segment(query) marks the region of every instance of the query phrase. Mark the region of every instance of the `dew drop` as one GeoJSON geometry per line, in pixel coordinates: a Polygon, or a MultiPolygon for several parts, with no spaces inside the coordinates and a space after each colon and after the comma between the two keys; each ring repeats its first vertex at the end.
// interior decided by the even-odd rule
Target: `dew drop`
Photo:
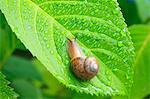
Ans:
{"type": "Polygon", "coordinates": [[[45,37],[42,39],[47,40],[47,38],[45,37]]]}
{"type": "Polygon", "coordinates": [[[110,92],[107,88],[106,90],[106,93],[109,94],[110,94],[110,92]]]}
{"type": "Polygon", "coordinates": [[[112,78],[111,76],[108,76],[108,77],[109,82],[112,78]]]}
{"type": "Polygon", "coordinates": [[[129,85],[126,81],[125,84],[126,86],[129,85]]]}
{"type": "Polygon", "coordinates": [[[108,22],[112,24],[112,21],[111,20],[107,20],[110,21],[108,22]]]}
{"type": "Polygon", "coordinates": [[[85,3],[87,3],[87,0],[85,0],[85,3]]]}
{"type": "Polygon", "coordinates": [[[48,44],[45,46],[48,48],[51,46],[48,44]]]}
{"type": "Polygon", "coordinates": [[[95,13],[93,12],[91,12],[91,14],[93,17],[95,13]]]}
{"type": "Polygon", "coordinates": [[[61,64],[61,57],[59,55],[57,58],[58,63],[61,64]]]}
{"type": "Polygon", "coordinates": [[[109,73],[109,71],[106,71],[105,74],[108,75],[109,73]]]}
{"type": "Polygon", "coordinates": [[[121,34],[123,37],[127,35],[122,31],[121,30],[121,34]]]}
{"type": "Polygon", "coordinates": [[[64,69],[62,67],[61,70],[62,74],[64,74],[64,69]]]}
{"type": "Polygon", "coordinates": [[[125,32],[128,30],[125,28],[122,30],[125,32]]]}
{"type": "Polygon", "coordinates": [[[127,80],[130,78],[128,74],[125,75],[127,76],[125,76],[127,80]]]}
{"type": "Polygon", "coordinates": [[[116,68],[113,69],[114,73],[115,72],[119,70],[116,68]]]}
{"type": "Polygon", "coordinates": [[[118,47],[122,47],[123,46],[123,42],[121,41],[118,42],[118,47]]]}
{"type": "Polygon", "coordinates": [[[115,92],[118,93],[119,93],[118,89],[115,89],[115,92]]]}
{"type": "Polygon", "coordinates": [[[69,61],[67,59],[66,62],[65,60],[66,64],[69,64],[69,61]]]}
{"type": "Polygon", "coordinates": [[[53,54],[54,53],[51,49],[50,53],[53,54]]]}
{"type": "Polygon", "coordinates": [[[116,35],[116,33],[111,34],[113,35],[114,38],[116,35]]]}
{"type": "Polygon", "coordinates": [[[108,84],[109,87],[111,85],[111,81],[109,81],[108,84]]]}

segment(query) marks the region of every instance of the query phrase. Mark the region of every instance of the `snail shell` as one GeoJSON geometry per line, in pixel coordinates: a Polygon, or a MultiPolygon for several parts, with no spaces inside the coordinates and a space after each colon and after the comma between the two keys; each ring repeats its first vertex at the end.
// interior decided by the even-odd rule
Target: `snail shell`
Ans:
{"type": "Polygon", "coordinates": [[[76,42],[75,39],[67,39],[69,40],[68,43],[68,52],[71,59],[71,68],[73,72],[76,76],[77,77],[83,80],[88,80],[92,78],[97,74],[99,67],[98,68],[98,63],[95,57],[87,57],[84,55],[79,47],[76,42]]]}

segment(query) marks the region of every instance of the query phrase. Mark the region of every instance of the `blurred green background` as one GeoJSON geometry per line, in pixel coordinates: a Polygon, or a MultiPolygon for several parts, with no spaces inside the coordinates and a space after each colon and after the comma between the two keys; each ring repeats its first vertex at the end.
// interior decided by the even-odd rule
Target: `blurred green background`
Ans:
{"type": "MultiPolygon", "coordinates": [[[[54,99],[52,98],[60,99],[64,98],[65,99],[113,99],[125,99],[128,97],[126,96],[112,96],[114,97],[106,96],[108,97],[100,96],[93,96],[85,94],[77,93],[77,92],[70,89],[68,89],[56,80],[46,69],[37,59],[32,56],[32,55],[17,38],[11,30],[6,21],[3,14],[0,11],[0,64],[0,68],[1,72],[5,75],[7,80],[11,82],[10,85],[14,90],[15,92],[19,94],[19,99],[54,99]]],[[[128,26],[129,27],[133,25],[138,24],[149,25],[150,23],[150,0],[118,0],[119,4],[120,7],[126,22],[128,26]]],[[[150,99],[150,90],[148,89],[147,89],[143,91],[139,88],[140,90],[136,89],[140,92],[139,93],[135,92],[132,98],[139,99],[150,99]]],[[[144,61],[148,68],[149,66],[150,68],[150,55],[149,51],[145,54],[148,56],[144,56],[144,61]]],[[[146,85],[144,86],[141,85],[142,88],[148,87],[146,85]]],[[[146,49],[150,51],[150,46],[146,49]]],[[[145,70],[148,69],[145,66],[145,70]]],[[[144,79],[149,79],[145,77],[144,79]]],[[[140,67],[141,71],[144,67],[141,69],[140,67]]],[[[149,85],[150,87],[150,84],[146,84],[149,85]]],[[[149,71],[144,71],[147,72],[149,71]]]]}

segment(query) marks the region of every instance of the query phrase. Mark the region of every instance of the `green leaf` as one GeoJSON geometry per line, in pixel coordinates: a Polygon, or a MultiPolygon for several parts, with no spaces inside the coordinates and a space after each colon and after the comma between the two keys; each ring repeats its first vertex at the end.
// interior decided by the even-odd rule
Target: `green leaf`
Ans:
{"type": "MultiPolygon", "coordinates": [[[[65,89],[62,89],[65,87],[61,85],[60,84],[56,79],[56,78],[53,77],[49,72],[50,71],[46,71],[48,70],[44,67],[43,66],[37,59],[34,59],[33,62],[34,65],[42,76],[43,81],[45,86],[47,86],[47,87],[42,89],[42,91],[46,94],[50,95],[51,96],[61,96],[62,94],[66,94],[67,93],[65,89]],[[64,91],[61,91],[62,90],[64,91]]],[[[42,85],[38,86],[41,87],[41,86],[42,85]]]]}
{"type": "Polygon", "coordinates": [[[127,98],[132,99],[148,99],[143,97],[148,96],[146,95],[150,94],[150,78],[149,80],[150,74],[150,55],[149,57],[150,51],[150,25],[145,25],[139,24],[137,25],[133,25],[129,27],[129,31],[131,32],[132,41],[133,40],[136,53],[136,58],[134,66],[134,72],[135,70],[134,77],[134,82],[132,88],[132,89],[129,96],[123,97],[112,97],[112,99],[129,99],[127,98]]]}
{"type": "Polygon", "coordinates": [[[4,16],[0,10],[0,67],[4,64],[11,54],[15,48],[16,46],[17,41],[16,37],[10,28],[4,16]]]}
{"type": "Polygon", "coordinates": [[[18,37],[23,43],[31,52],[35,56],[36,56],[53,75],[55,77],[62,83],[68,87],[77,91],[82,92],[99,95],[125,95],[132,84],[132,78],[133,72],[132,67],[134,59],[134,49],[130,36],[116,0],[82,0],[62,1],[64,0],[59,1],[55,0],[51,1],[44,0],[40,1],[34,0],[33,1],[29,0],[1,0],[0,8],[5,15],[9,24],[18,37]],[[66,50],[66,37],[70,38],[77,36],[77,41],[86,55],[91,55],[96,57],[100,64],[100,69],[96,77],[88,81],[82,81],[78,79],[74,76],[70,70],[70,60],[68,54],[66,50]]]}
{"type": "Polygon", "coordinates": [[[129,0],[118,0],[119,4],[119,5],[121,8],[121,10],[125,19],[126,24],[129,26],[134,24],[138,24],[141,23],[140,16],[139,18],[138,12],[136,6],[137,5],[133,2],[129,2],[129,0]]]}
{"type": "Polygon", "coordinates": [[[12,80],[17,79],[24,79],[28,80],[26,79],[30,80],[28,79],[32,80],[30,79],[35,80],[42,80],[42,78],[38,71],[37,70],[34,65],[31,61],[32,60],[28,60],[20,57],[15,56],[11,56],[7,62],[3,67],[2,69],[2,73],[5,74],[5,75],[7,78],[8,79],[12,81],[12,80]]]}
{"type": "Polygon", "coordinates": [[[5,79],[4,80],[4,76],[0,71],[0,99],[16,99],[18,95],[14,92],[12,88],[8,86],[9,82],[5,79]]]}
{"type": "Polygon", "coordinates": [[[17,93],[19,93],[20,96],[19,99],[42,99],[42,96],[40,90],[33,85],[33,84],[26,80],[21,79],[17,79],[15,80],[14,80],[12,84],[14,87],[17,93]]]}
{"type": "Polygon", "coordinates": [[[139,17],[140,16],[142,21],[144,22],[148,22],[149,21],[150,23],[150,1],[148,0],[135,0],[139,13],[139,17]]]}
{"type": "Polygon", "coordinates": [[[135,69],[134,82],[133,87],[131,93],[131,98],[134,98],[139,99],[143,98],[147,95],[150,94],[150,72],[149,74],[150,70],[150,25],[134,25],[130,27],[129,28],[130,33],[131,31],[131,35],[133,39],[134,44],[136,51],[136,58],[134,67],[135,69]]]}
{"type": "Polygon", "coordinates": [[[24,51],[28,52],[26,51],[28,51],[22,43],[23,42],[19,41],[16,47],[16,49],[24,51]]]}
{"type": "Polygon", "coordinates": [[[92,96],[88,94],[82,93],[80,93],[80,94],[76,92],[73,89],[72,91],[67,88],[64,87],[66,86],[62,86],[56,79],[56,78],[53,77],[46,69],[37,59],[33,59],[34,66],[36,67],[41,74],[43,78],[44,83],[41,84],[43,85],[38,86],[42,89],[42,93],[43,92],[45,96],[62,98],[66,98],[79,99],[79,98],[86,99],[111,99],[108,97],[96,96],[92,96]]]}

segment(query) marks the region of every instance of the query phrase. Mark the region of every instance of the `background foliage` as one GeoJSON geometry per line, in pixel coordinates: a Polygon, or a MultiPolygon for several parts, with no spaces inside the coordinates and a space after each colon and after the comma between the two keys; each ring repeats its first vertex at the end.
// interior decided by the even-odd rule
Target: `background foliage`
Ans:
{"type": "MultiPolygon", "coordinates": [[[[0,95],[2,98],[13,97],[13,98],[17,97],[17,93],[19,94],[19,98],[24,99],[28,98],[30,97],[34,99],[49,98],[83,98],[87,99],[96,98],[102,99],[100,98],[109,99],[114,98],[114,99],[118,98],[120,99],[124,98],[139,99],[144,98],[148,98],[150,93],[150,72],[149,74],[150,66],[150,25],[149,27],[150,20],[149,1],[147,0],[135,0],[137,1],[130,0],[124,1],[126,0],[118,0],[119,4],[122,10],[123,15],[128,26],[130,32],[134,47],[135,47],[136,57],[134,65],[134,80],[133,85],[130,92],[128,96],[123,96],[119,97],[113,96],[99,96],[99,97],[86,94],[82,93],[77,93],[76,91],[68,89],[59,82],[56,79],[56,78],[51,75],[47,70],[37,59],[33,57],[30,53],[24,46],[16,37],[14,33],[12,32],[5,19],[3,14],[0,11],[0,63],[1,71],[3,74],[0,73],[0,85],[3,84],[0,87],[0,95]],[[11,81],[10,85],[12,88],[8,87],[8,83],[5,79],[3,75],[4,74],[5,75],[7,80],[11,81]],[[11,90],[14,88],[15,92],[11,90]],[[134,25],[136,24],[141,24],[139,25],[134,25]],[[5,91],[3,90],[6,89],[5,91]]],[[[89,31],[82,31],[84,33],[89,31]]],[[[89,53],[86,50],[85,51],[85,53],[89,53]]],[[[75,31],[73,35],[76,35],[75,31]]],[[[45,10],[46,12],[46,7],[45,10]]]]}

